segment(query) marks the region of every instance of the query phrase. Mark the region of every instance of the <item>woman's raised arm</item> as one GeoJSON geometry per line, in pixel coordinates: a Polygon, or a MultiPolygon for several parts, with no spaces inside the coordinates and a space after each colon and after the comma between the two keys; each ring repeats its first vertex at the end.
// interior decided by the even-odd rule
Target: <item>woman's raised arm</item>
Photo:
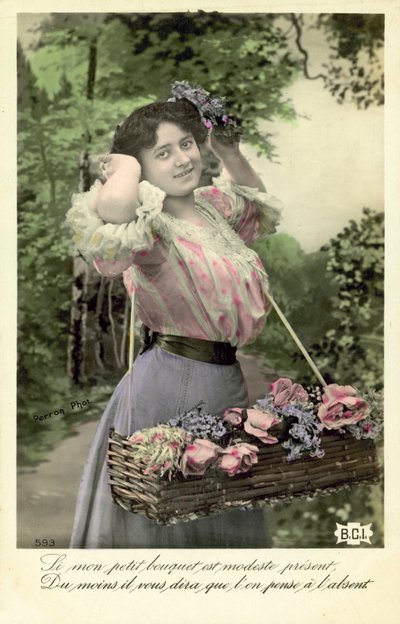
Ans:
{"type": "Polygon", "coordinates": [[[260,177],[257,175],[252,167],[240,150],[239,143],[226,144],[219,141],[211,133],[209,141],[210,147],[217,157],[221,160],[224,167],[233,182],[237,184],[257,189],[262,192],[267,191],[260,177]]]}
{"type": "Polygon", "coordinates": [[[105,182],[99,191],[96,206],[99,215],[103,221],[107,223],[120,224],[131,222],[135,217],[137,209],[139,205],[138,196],[141,173],[141,166],[136,158],[123,154],[109,154],[100,159],[100,166],[105,182]]]}

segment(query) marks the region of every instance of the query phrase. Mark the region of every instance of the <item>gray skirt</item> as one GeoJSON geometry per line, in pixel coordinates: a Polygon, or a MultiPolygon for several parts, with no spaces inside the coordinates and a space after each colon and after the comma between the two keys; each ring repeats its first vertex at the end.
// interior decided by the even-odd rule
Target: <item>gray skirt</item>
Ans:
{"type": "Polygon", "coordinates": [[[137,358],[131,372],[124,376],[113,393],[97,428],[84,469],[79,489],[70,548],[265,548],[271,546],[262,510],[234,510],[218,515],[169,526],[161,526],[146,517],[127,512],[112,502],[106,467],[106,458],[108,431],[111,426],[121,435],[129,435],[142,428],[154,426],[190,409],[202,401],[206,411],[216,415],[222,413],[227,407],[248,405],[247,390],[239,363],[225,366],[204,363],[167,353],[155,345],[137,358]]]}

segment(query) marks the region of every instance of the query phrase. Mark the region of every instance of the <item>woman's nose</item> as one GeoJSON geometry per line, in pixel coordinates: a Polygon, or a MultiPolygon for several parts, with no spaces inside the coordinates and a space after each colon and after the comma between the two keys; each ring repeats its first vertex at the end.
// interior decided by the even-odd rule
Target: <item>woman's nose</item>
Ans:
{"type": "Polygon", "coordinates": [[[176,156],[176,166],[179,166],[177,167],[187,164],[189,161],[190,163],[190,158],[188,154],[187,153],[183,151],[179,151],[176,156]]]}

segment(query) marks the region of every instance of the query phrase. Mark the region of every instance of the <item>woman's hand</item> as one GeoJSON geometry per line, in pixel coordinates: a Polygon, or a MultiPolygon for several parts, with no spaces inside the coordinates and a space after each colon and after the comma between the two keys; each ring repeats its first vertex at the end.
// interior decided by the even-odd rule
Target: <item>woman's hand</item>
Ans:
{"type": "Polygon", "coordinates": [[[120,170],[126,170],[127,173],[131,173],[136,179],[140,179],[141,173],[141,167],[139,162],[135,157],[123,154],[106,154],[98,157],[97,162],[99,168],[102,181],[105,182],[110,179],[113,174],[120,170]]]}
{"type": "Polygon", "coordinates": [[[97,160],[101,173],[101,180],[103,184],[100,190],[97,201],[96,208],[99,215],[103,221],[118,224],[130,222],[135,218],[136,210],[138,204],[139,184],[141,176],[141,166],[137,159],[131,156],[120,154],[107,154],[97,160]]]}
{"type": "Polygon", "coordinates": [[[210,148],[221,161],[224,168],[230,177],[232,181],[240,185],[246,186],[257,189],[260,191],[265,191],[265,187],[261,179],[256,173],[241,151],[238,142],[226,143],[220,142],[212,132],[208,139],[210,148]]]}
{"type": "Polygon", "coordinates": [[[240,155],[240,150],[239,143],[237,142],[228,143],[219,141],[215,134],[212,131],[208,139],[208,144],[210,148],[217,157],[224,163],[227,161],[240,155]]]}

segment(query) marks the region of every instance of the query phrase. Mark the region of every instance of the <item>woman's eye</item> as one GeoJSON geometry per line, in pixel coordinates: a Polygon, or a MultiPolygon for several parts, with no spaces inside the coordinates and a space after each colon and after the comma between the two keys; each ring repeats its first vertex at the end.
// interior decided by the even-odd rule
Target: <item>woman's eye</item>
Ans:
{"type": "Polygon", "coordinates": [[[162,151],[157,154],[157,158],[164,159],[168,157],[168,152],[166,151],[162,151]]]}
{"type": "Polygon", "coordinates": [[[193,143],[193,141],[191,140],[186,140],[182,143],[182,147],[185,148],[189,148],[193,143]]]}

